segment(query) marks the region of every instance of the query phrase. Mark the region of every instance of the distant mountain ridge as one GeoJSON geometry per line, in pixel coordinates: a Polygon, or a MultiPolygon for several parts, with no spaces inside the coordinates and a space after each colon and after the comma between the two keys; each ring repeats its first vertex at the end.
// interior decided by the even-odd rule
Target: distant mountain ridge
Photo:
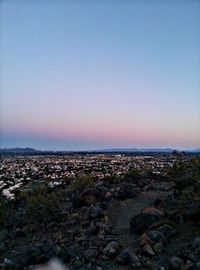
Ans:
{"type": "Polygon", "coordinates": [[[37,150],[33,148],[25,147],[26,148],[21,147],[18,147],[14,148],[0,148],[0,154],[42,154],[42,153],[46,154],[70,153],[80,152],[82,153],[87,152],[91,153],[92,152],[97,153],[101,153],[105,152],[110,153],[136,153],[162,153],[170,153],[176,150],[178,152],[183,152],[181,151],[188,152],[200,152],[200,148],[196,149],[184,150],[178,150],[170,148],[120,148],[106,149],[92,150],[72,151],[67,150],[57,151],[47,150],[45,151],[41,150],[37,150]]]}
{"type": "Polygon", "coordinates": [[[98,151],[113,152],[171,152],[175,150],[176,149],[166,148],[140,148],[142,149],[138,148],[118,148],[114,149],[106,149],[100,150],[98,151]]]}
{"type": "Polygon", "coordinates": [[[26,147],[26,148],[17,147],[15,148],[0,148],[0,153],[28,153],[41,152],[40,150],[36,150],[33,148],[26,147]]]}

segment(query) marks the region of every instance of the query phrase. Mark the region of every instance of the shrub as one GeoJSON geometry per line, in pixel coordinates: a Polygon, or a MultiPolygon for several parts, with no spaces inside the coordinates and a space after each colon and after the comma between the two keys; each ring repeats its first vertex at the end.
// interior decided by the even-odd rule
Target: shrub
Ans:
{"type": "Polygon", "coordinates": [[[169,170],[168,175],[169,179],[173,181],[175,185],[175,188],[178,192],[179,196],[183,198],[184,199],[191,198],[195,196],[200,198],[200,191],[196,186],[200,179],[200,157],[193,157],[195,158],[184,160],[180,160],[175,163],[173,167],[169,170]]]}
{"type": "Polygon", "coordinates": [[[49,189],[46,184],[40,183],[32,183],[32,184],[28,186],[20,193],[19,198],[23,199],[24,205],[24,211],[25,219],[29,222],[37,221],[38,222],[47,222],[51,220],[54,214],[56,214],[59,209],[60,209],[62,202],[63,201],[65,192],[63,192],[63,190],[54,191],[49,189]]]}
{"type": "Polygon", "coordinates": [[[128,181],[126,182],[131,182],[138,183],[142,176],[140,171],[138,169],[134,168],[131,169],[124,175],[123,180],[128,181]]]}
{"type": "Polygon", "coordinates": [[[79,176],[70,184],[69,189],[71,192],[76,191],[82,191],[87,188],[91,186],[92,186],[93,182],[94,182],[92,177],[84,175],[81,175],[79,176]]]}
{"type": "Polygon", "coordinates": [[[111,175],[109,176],[105,176],[103,179],[106,183],[113,184],[117,182],[119,178],[120,177],[118,177],[115,175],[111,175]]]}
{"type": "Polygon", "coordinates": [[[1,228],[7,225],[10,217],[12,214],[12,208],[10,204],[10,203],[0,196],[0,228],[1,228]]]}

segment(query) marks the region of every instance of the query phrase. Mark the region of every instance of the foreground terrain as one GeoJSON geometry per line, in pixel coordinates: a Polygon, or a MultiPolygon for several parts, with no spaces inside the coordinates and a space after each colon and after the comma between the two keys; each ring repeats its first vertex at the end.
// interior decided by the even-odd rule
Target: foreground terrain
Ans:
{"type": "Polygon", "coordinates": [[[198,157],[185,157],[163,156],[140,158],[121,157],[124,163],[120,164],[120,157],[101,157],[94,160],[86,156],[86,167],[83,162],[84,156],[76,160],[71,158],[69,162],[64,162],[67,157],[41,157],[2,157],[1,173],[2,193],[0,204],[0,269],[32,269],[54,257],[58,258],[70,269],[92,269],[96,270],[117,269],[200,269],[200,161],[198,157]],[[71,175],[67,177],[67,166],[72,167],[72,159],[74,177],[71,175]],[[99,171],[100,177],[94,174],[93,168],[99,171]],[[84,174],[80,174],[80,165],[85,169],[84,174]],[[127,168],[123,173],[119,174],[123,169],[126,163],[127,168]],[[104,168],[110,168],[109,174],[104,168]],[[17,182],[22,184],[16,187],[17,182]],[[74,170],[76,166],[79,173],[74,170]],[[89,173],[88,167],[93,174],[89,173]]]}

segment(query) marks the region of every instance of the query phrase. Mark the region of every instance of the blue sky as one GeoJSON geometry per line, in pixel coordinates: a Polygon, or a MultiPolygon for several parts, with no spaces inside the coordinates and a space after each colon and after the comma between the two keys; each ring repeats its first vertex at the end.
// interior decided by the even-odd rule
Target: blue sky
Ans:
{"type": "Polygon", "coordinates": [[[109,147],[161,147],[194,148],[200,146],[200,78],[199,74],[200,66],[200,1],[163,1],[159,0],[125,1],[24,1],[1,1],[1,34],[2,40],[0,49],[1,55],[1,115],[0,120],[1,134],[0,147],[28,146],[42,149],[65,150],[92,149],[109,147]]]}

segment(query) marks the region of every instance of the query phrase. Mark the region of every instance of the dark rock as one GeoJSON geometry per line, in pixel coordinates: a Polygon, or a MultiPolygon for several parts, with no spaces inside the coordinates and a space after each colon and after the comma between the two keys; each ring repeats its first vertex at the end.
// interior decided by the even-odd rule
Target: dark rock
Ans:
{"type": "Polygon", "coordinates": [[[117,260],[118,263],[123,265],[127,265],[135,261],[136,263],[136,261],[139,262],[139,260],[135,254],[133,253],[127,248],[128,249],[125,249],[118,255],[117,260]]]}
{"type": "Polygon", "coordinates": [[[170,269],[175,270],[181,270],[184,265],[184,261],[180,258],[175,256],[171,256],[170,259],[170,269]]]}
{"type": "Polygon", "coordinates": [[[145,253],[146,254],[150,256],[154,256],[155,254],[155,253],[150,245],[146,244],[143,248],[143,250],[145,253]]]}
{"type": "Polygon", "coordinates": [[[192,244],[192,248],[193,250],[200,249],[200,237],[196,237],[198,238],[195,238],[192,244]]]}
{"type": "Polygon", "coordinates": [[[144,232],[150,228],[150,227],[156,223],[159,223],[162,219],[163,217],[161,215],[147,214],[142,213],[135,216],[131,219],[130,224],[131,232],[135,233],[140,234],[144,232]]]}
{"type": "Polygon", "coordinates": [[[92,207],[90,213],[90,217],[93,218],[98,218],[103,217],[104,213],[104,211],[99,207],[92,207]]]}
{"type": "Polygon", "coordinates": [[[200,257],[200,237],[198,237],[194,239],[192,243],[184,246],[182,248],[179,255],[181,255],[179,256],[185,260],[191,260],[192,262],[197,261],[200,257]]]}
{"type": "Polygon", "coordinates": [[[186,220],[193,221],[191,222],[199,223],[200,221],[200,203],[198,202],[191,202],[187,204],[182,211],[183,211],[183,216],[185,219],[186,220]]]}
{"type": "Polygon", "coordinates": [[[154,230],[150,231],[146,234],[148,235],[150,240],[154,243],[157,243],[161,241],[165,241],[166,240],[164,235],[163,234],[163,233],[158,230],[154,230]]]}
{"type": "Polygon", "coordinates": [[[196,262],[193,266],[192,270],[200,270],[200,261],[196,262]]]}
{"type": "Polygon", "coordinates": [[[4,229],[0,230],[0,243],[5,241],[7,239],[8,235],[8,230],[7,229],[4,229]]]}
{"type": "Polygon", "coordinates": [[[153,206],[149,207],[147,207],[143,208],[142,213],[145,214],[149,214],[153,215],[164,216],[164,214],[163,210],[157,208],[153,206]]]}
{"type": "Polygon", "coordinates": [[[154,206],[157,208],[163,208],[164,204],[163,200],[159,199],[156,199],[154,202],[154,206]]]}
{"type": "Polygon", "coordinates": [[[119,250],[119,244],[117,242],[113,241],[111,241],[103,250],[103,254],[107,256],[108,257],[112,257],[116,256],[116,255],[119,250]]]}
{"type": "Polygon", "coordinates": [[[71,247],[64,247],[60,253],[60,256],[65,263],[69,263],[72,260],[76,258],[79,254],[78,248],[74,246],[69,246],[71,247]]]}
{"type": "Polygon", "coordinates": [[[177,234],[177,231],[171,226],[167,224],[164,224],[164,225],[158,228],[157,227],[157,231],[158,231],[164,235],[167,239],[172,237],[177,234]]]}
{"type": "Polygon", "coordinates": [[[155,244],[153,247],[154,251],[157,253],[161,253],[162,252],[164,247],[163,248],[163,244],[160,240],[160,242],[155,244]]]}
{"type": "Polygon", "coordinates": [[[183,270],[190,270],[191,269],[192,270],[194,265],[194,263],[189,260],[187,260],[183,268],[183,270]]]}
{"type": "Polygon", "coordinates": [[[118,199],[123,200],[130,198],[132,198],[136,197],[137,193],[136,192],[135,187],[132,187],[134,186],[128,183],[121,183],[119,187],[116,192],[115,191],[114,197],[118,199]]]}
{"type": "Polygon", "coordinates": [[[4,262],[3,260],[5,267],[5,269],[14,269],[14,262],[9,259],[5,258],[4,257],[4,262]]]}
{"type": "Polygon", "coordinates": [[[87,249],[84,254],[84,256],[88,261],[97,257],[99,253],[97,249],[87,249]]]}

